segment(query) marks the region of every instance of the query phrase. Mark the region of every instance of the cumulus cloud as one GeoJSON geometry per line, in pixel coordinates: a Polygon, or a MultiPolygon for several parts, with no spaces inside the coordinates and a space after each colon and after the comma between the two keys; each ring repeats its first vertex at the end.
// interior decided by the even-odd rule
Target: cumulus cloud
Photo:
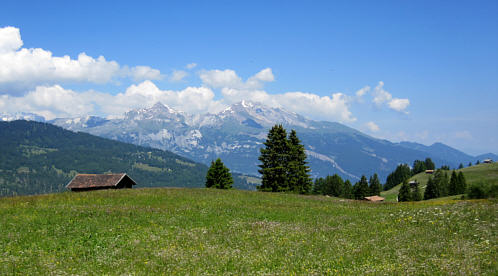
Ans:
{"type": "Polygon", "coordinates": [[[388,105],[390,108],[399,112],[405,112],[406,108],[408,107],[410,103],[408,99],[403,99],[393,98],[388,104],[388,105]]]}
{"type": "Polygon", "coordinates": [[[170,81],[174,82],[178,82],[183,80],[184,78],[188,76],[188,73],[186,71],[180,70],[174,70],[171,76],[170,77],[170,81]]]}
{"type": "Polygon", "coordinates": [[[371,88],[369,87],[371,86],[366,86],[360,89],[355,93],[358,98],[360,98],[364,96],[365,94],[369,92],[371,88]]]}
{"type": "Polygon", "coordinates": [[[80,116],[99,113],[98,115],[108,115],[115,117],[135,108],[140,108],[149,107],[158,102],[164,103],[173,108],[186,112],[199,114],[209,112],[207,111],[215,112],[219,111],[227,107],[218,101],[214,100],[214,93],[211,89],[204,87],[188,87],[180,91],[166,90],[161,90],[153,83],[147,80],[139,84],[128,87],[124,92],[113,95],[106,93],[92,91],[88,91],[79,93],[68,89],[65,89],[59,85],[47,86],[40,86],[23,96],[18,97],[7,95],[0,95],[0,106],[4,112],[11,113],[21,111],[33,113],[41,115],[48,119],[80,116]]]}
{"type": "Polygon", "coordinates": [[[65,89],[58,85],[52,86],[41,86],[21,97],[14,97],[7,95],[3,95],[0,98],[0,104],[4,112],[15,112],[20,111],[29,112],[41,115],[48,119],[52,119],[58,117],[63,117],[80,116],[94,112],[94,107],[90,100],[85,93],[78,93],[74,91],[65,89]]]}
{"type": "Polygon", "coordinates": [[[197,65],[196,63],[189,63],[191,64],[187,64],[186,67],[186,68],[190,70],[191,69],[195,68],[197,65]]]}
{"type": "Polygon", "coordinates": [[[265,82],[270,82],[274,81],[274,76],[272,72],[271,68],[266,68],[247,79],[246,83],[238,76],[234,70],[226,69],[228,70],[214,70],[204,71],[200,73],[200,77],[204,85],[215,88],[225,88],[242,89],[251,90],[258,89],[262,88],[265,82]]]}
{"type": "Polygon", "coordinates": [[[378,132],[380,130],[379,126],[375,123],[371,121],[369,122],[368,122],[364,125],[372,132],[378,132]]]}
{"type": "Polygon", "coordinates": [[[374,93],[373,103],[374,102],[376,106],[380,107],[384,105],[386,105],[391,109],[400,112],[404,113],[408,113],[406,110],[410,104],[410,103],[409,99],[407,99],[393,98],[391,93],[390,93],[383,88],[384,84],[381,80],[375,88],[374,93]]]}
{"type": "Polygon", "coordinates": [[[259,102],[272,107],[278,107],[304,115],[316,119],[324,119],[343,122],[354,122],[356,119],[349,109],[351,98],[341,93],[335,93],[328,96],[320,96],[315,94],[304,92],[288,92],[280,94],[271,94],[262,89],[265,83],[274,81],[274,77],[271,68],[266,68],[248,78],[245,82],[232,70],[213,70],[202,72],[200,75],[203,84],[215,88],[221,88],[221,92],[223,97],[223,103],[230,104],[246,100],[255,102],[259,102]]]}
{"type": "Polygon", "coordinates": [[[14,27],[5,27],[0,29],[0,78],[0,92],[12,93],[11,89],[21,94],[26,89],[41,85],[60,83],[95,83],[100,84],[110,82],[113,78],[120,77],[129,77],[135,80],[152,79],[156,80],[162,77],[159,70],[151,68],[147,66],[139,66],[130,68],[126,67],[122,67],[115,61],[108,61],[102,56],[95,58],[87,55],[83,52],[78,55],[77,59],[73,59],[66,55],[61,57],[53,56],[50,51],[38,48],[22,48],[23,43],[21,37],[19,29],[14,27]]]}
{"type": "Polygon", "coordinates": [[[159,80],[164,78],[164,77],[160,72],[159,70],[151,68],[152,67],[146,66],[134,66],[136,67],[131,68],[129,74],[127,75],[131,76],[134,81],[153,80],[159,80]]]}

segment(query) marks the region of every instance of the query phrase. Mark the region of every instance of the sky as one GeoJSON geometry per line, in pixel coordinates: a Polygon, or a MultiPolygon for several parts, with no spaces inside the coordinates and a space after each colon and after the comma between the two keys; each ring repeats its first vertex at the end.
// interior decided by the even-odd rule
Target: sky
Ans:
{"type": "Polygon", "coordinates": [[[179,110],[192,113],[219,112],[231,104],[243,100],[255,101],[296,112],[312,119],[340,122],[375,137],[392,141],[412,141],[428,145],[441,142],[473,155],[491,152],[498,153],[498,15],[498,1],[213,1],[2,1],[0,12],[0,113],[31,112],[49,118],[94,115],[116,118],[131,108],[151,107],[157,101],[179,110]]]}

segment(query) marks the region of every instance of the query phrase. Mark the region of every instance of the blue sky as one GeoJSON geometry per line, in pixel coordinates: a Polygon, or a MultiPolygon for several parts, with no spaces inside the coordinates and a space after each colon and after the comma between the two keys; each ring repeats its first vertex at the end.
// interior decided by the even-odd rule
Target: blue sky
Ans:
{"type": "Polygon", "coordinates": [[[439,141],[471,154],[498,151],[498,1],[195,1],[142,1],[138,2],[84,1],[4,1],[0,10],[0,28],[13,27],[18,30],[22,45],[18,41],[15,30],[4,31],[3,61],[0,65],[0,107],[8,112],[21,111],[38,113],[47,117],[92,114],[117,116],[124,110],[160,100],[171,106],[191,112],[214,112],[235,101],[264,99],[271,105],[278,105],[315,119],[339,121],[376,137],[397,141],[407,140],[430,144],[439,141]],[[44,54],[31,50],[20,62],[21,50],[39,48],[55,57],[70,56],[68,63],[39,58],[44,54]],[[110,101],[122,104],[122,109],[103,106],[110,101]],[[83,52],[92,60],[89,64],[77,58],[83,52]],[[367,91],[360,97],[357,93],[361,88],[367,91]],[[104,56],[105,62],[97,62],[98,56],[104,56]],[[66,68],[74,74],[59,73],[66,68]],[[38,67],[46,66],[45,70],[33,70],[38,67]],[[204,102],[191,104],[197,98],[204,102]],[[126,100],[140,103],[125,104],[126,100]]]}

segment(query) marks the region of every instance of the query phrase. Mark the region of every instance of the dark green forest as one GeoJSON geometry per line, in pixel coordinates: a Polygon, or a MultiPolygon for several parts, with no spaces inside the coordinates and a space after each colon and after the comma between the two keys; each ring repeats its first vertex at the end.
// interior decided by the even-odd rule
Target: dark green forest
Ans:
{"type": "MultiPolygon", "coordinates": [[[[11,122],[0,122],[0,196],[6,196],[48,193],[65,191],[65,185],[78,173],[115,173],[124,172],[137,182],[137,188],[144,187],[203,187],[207,170],[207,166],[195,162],[170,152],[128,144],[98,137],[81,132],[75,133],[50,124],[28,121],[15,121],[11,122]]],[[[242,177],[234,177],[234,186],[240,188],[251,188],[242,177]]]]}

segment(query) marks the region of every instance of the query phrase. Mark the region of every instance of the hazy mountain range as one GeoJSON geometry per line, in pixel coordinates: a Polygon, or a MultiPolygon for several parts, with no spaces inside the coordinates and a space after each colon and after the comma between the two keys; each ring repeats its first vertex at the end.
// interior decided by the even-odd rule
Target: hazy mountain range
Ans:
{"type": "MultiPolygon", "coordinates": [[[[49,122],[70,130],[86,132],[99,136],[139,145],[167,150],[206,164],[219,156],[234,171],[246,174],[257,175],[259,150],[266,137],[268,130],[277,123],[282,124],[289,130],[295,129],[306,148],[313,176],[325,176],[329,174],[337,173],[343,177],[356,180],[363,174],[368,175],[378,173],[383,180],[399,163],[412,164],[414,160],[431,157],[438,166],[445,165],[456,167],[461,163],[466,164],[487,158],[497,159],[495,154],[489,154],[478,156],[472,156],[440,143],[436,143],[430,146],[409,142],[393,143],[389,141],[375,138],[339,123],[310,120],[298,114],[278,108],[272,108],[262,104],[242,101],[231,106],[217,114],[194,115],[175,110],[158,102],[150,108],[131,110],[118,119],[108,119],[92,116],[54,119],[49,122]]],[[[22,118],[22,114],[16,114],[17,118],[22,118]]],[[[34,114],[24,114],[32,118],[34,114]]]]}

